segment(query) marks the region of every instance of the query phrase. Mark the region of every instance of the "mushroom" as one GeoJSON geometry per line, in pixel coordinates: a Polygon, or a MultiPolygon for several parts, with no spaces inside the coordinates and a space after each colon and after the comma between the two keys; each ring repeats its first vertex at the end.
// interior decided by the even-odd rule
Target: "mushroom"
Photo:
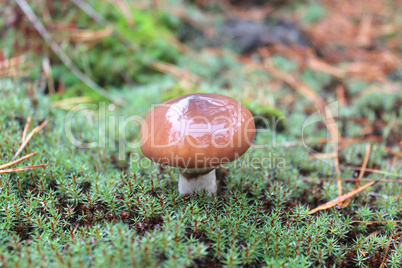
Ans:
{"type": "Polygon", "coordinates": [[[232,98],[217,94],[198,93],[185,95],[169,100],[150,111],[141,127],[141,150],[146,157],[163,165],[176,167],[180,169],[179,182],[179,194],[189,194],[196,190],[205,189],[210,193],[216,193],[217,189],[215,169],[221,165],[233,161],[245,153],[253,141],[255,134],[255,124],[251,113],[244,105],[232,98]]]}

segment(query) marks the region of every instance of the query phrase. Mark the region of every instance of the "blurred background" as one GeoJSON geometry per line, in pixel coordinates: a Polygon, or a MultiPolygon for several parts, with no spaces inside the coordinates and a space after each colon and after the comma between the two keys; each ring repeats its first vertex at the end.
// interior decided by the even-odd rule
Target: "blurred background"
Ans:
{"type": "MultiPolygon", "coordinates": [[[[124,113],[146,113],[149,107],[143,103],[158,103],[183,94],[195,92],[216,92],[240,99],[254,114],[266,118],[277,117],[286,114],[293,127],[304,116],[312,113],[323,104],[338,101],[341,109],[342,135],[364,137],[384,134],[382,129],[387,128],[384,139],[388,145],[400,145],[400,124],[394,124],[401,108],[400,100],[402,73],[401,65],[402,33],[401,0],[384,1],[376,0],[341,1],[329,0],[314,1],[204,0],[182,1],[177,0],[129,1],[40,0],[28,1],[23,0],[7,1],[2,0],[0,11],[0,75],[20,79],[33,85],[52,100],[54,107],[67,110],[77,103],[105,101],[124,107],[137,106],[135,110],[126,109],[124,113]]],[[[295,127],[294,134],[297,139],[301,128],[295,127]]]]}
{"type": "MultiPolygon", "coordinates": [[[[109,90],[160,82],[168,76],[186,91],[203,83],[212,83],[223,90],[235,87],[247,88],[251,84],[256,88],[265,87],[262,77],[251,75],[258,69],[267,72],[260,64],[269,58],[285,68],[286,63],[280,61],[282,57],[293,61],[288,68],[296,68],[298,73],[308,69],[330,75],[325,85],[345,95],[344,79],[356,78],[365,81],[375,81],[392,90],[392,81],[401,80],[400,61],[401,43],[401,2],[397,0],[341,1],[328,0],[314,1],[204,0],[183,1],[173,0],[133,1],[119,0],[115,1],[53,0],[14,1],[2,0],[0,11],[1,68],[0,74],[5,75],[39,78],[44,92],[58,97],[87,96],[98,97],[94,88],[109,90]]],[[[271,85],[273,91],[277,85],[271,85]]]]}

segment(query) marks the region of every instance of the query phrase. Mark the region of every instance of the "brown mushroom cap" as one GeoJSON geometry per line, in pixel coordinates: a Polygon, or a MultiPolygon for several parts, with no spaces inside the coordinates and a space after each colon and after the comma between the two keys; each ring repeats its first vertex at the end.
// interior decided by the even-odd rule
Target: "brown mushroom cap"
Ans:
{"type": "Polygon", "coordinates": [[[229,97],[217,94],[196,93],[182,96],[172,99],[154,108],[147,116],[141,128],[141,149],[145,156],[154,161],[164,165],[185,168],[202,168],[215,167],[232,161],[244,154],[252,143],[255,135],[255,126],[253,117],[249,110],[239,102],[229,97]]]}

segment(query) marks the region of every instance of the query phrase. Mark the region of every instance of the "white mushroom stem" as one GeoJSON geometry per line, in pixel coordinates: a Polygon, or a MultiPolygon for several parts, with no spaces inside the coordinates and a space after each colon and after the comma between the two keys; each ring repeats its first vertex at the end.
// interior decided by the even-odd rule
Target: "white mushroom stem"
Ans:
{"type": "Polygon", "coordinates": [[[187,176],[184,176],[180,171],[179,180],[179,190],[180,194],[190,194],[194,192],[196,190],[206,189],[209,193],[209,194],[216,193],[217,189],[216,180],[216,176],[215,169],[213,169],[213,170],[205,174],[201,175],[192,175],[191,177],[187,176]]]}

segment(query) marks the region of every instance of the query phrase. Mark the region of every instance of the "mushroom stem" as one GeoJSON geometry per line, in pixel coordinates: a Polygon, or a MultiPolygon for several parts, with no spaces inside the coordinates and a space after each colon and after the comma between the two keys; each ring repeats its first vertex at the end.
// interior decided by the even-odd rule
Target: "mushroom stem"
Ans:
{"type": "Polygon", "coordinates": [[[216,193],[217,189],[216,180],[216,176],[215,169],[213,169],[213,170],[205,174],[206,173],[199,175],[193,174],[190,178],[187,173],[185,177],[182,172],[180,172],[179,179],[179,190],[180,194],[190,194],[194,192],[196,190],[206,189],[209,193],[209,194],[216,193]]]}

